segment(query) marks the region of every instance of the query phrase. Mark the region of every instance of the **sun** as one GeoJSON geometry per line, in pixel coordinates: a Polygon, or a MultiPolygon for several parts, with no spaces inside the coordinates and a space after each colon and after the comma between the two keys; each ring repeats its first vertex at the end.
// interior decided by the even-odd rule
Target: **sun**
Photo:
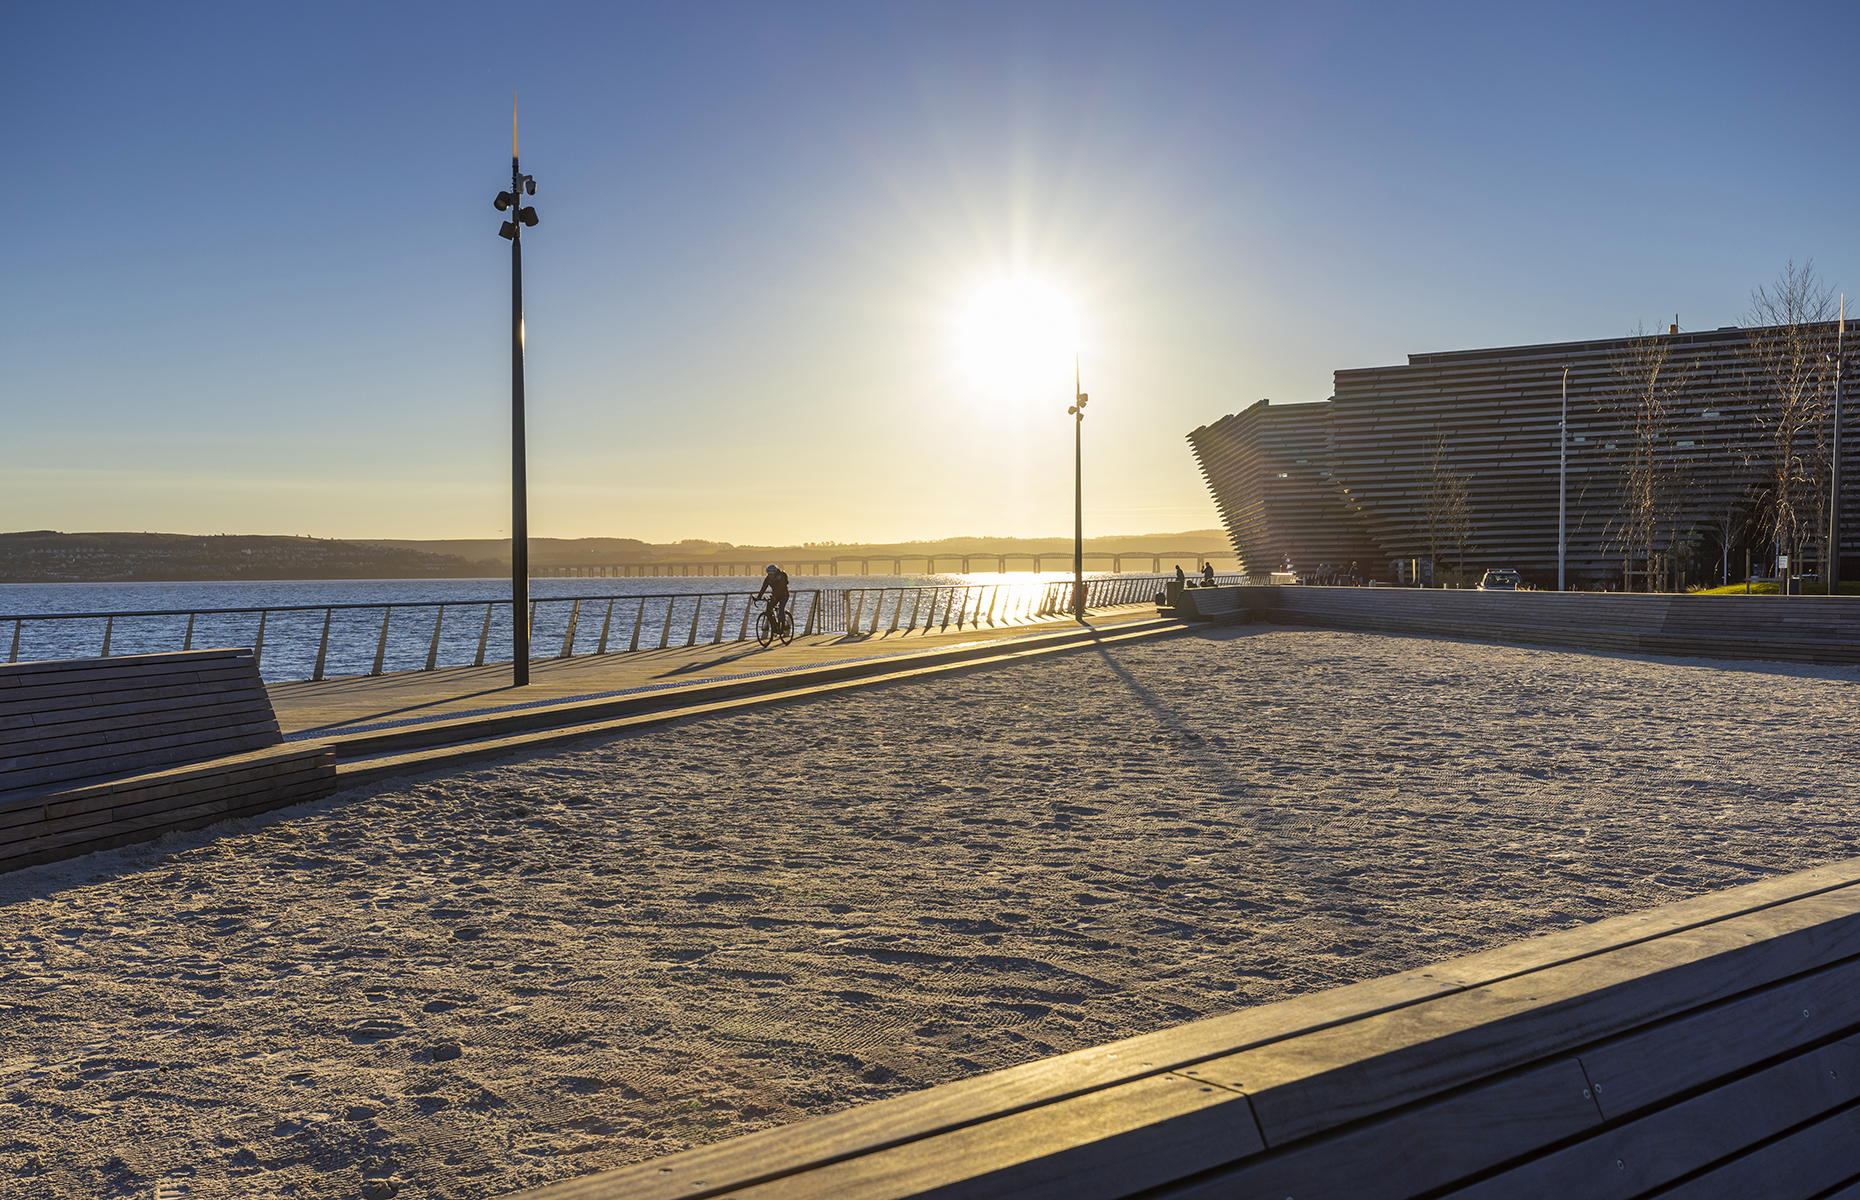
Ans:
{"type": "Polygon", "coordinates": [[[1017,399],[1048,393],[1067,394],[1070,390],[1073,361],[1079,349],[1078,309],[1071,297],[1058,287],[1038,279],[1016,276],[990,280],[976,289],[961,310],[957,322],[957,345],[962,372],[982,391],[998,398],[1017,399]]]}

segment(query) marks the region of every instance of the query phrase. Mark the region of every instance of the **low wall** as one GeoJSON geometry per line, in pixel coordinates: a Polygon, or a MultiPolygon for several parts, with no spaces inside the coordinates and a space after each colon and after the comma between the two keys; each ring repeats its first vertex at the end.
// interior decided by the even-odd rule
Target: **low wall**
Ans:
{"type": "Polygon", "coordinates": [[[1253,586],[1239,589],[1251,618],[1281,624],[1424,636],[1515,642],[1579,649],[1651,654],[1824,663],[1860,663],[1860,599],[1841,597],[1717,596],[1566,592],[1489,592],[1422,589],[1253,586]]]}

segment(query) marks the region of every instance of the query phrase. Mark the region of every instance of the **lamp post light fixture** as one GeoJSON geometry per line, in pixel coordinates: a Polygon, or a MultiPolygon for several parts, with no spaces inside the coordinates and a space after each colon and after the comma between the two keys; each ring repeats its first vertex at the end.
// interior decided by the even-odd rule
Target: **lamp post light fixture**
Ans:
{"type": "Polygon", "coordinates": [[[1082,622],[1086,613],[1086,590],[1082,575],[1082,423],[1088,396],[1080,390],[1079,366],[1075,355],[1075,405],[1068,408],[1068,413],[1075,417],[1075,535],[1073,609],[1075,617],[1082,622]]]}
{"type": "Polygon", "coordinates": [[[512,314],[511,327],[512,396],[512,587],[513,687],[529,685],[529,572],[527,534],[527,464],[524,403],[524,328],[521,267],[521,234],[523,227],[533,227],[539,222],[535,208],[521,205],[522,197],[536,193],[533,177],[520,173],[518,154],[517,115],[513,100],[511,189],[497,194],[493,203],[498,212],[511,212],[512,219],[503,222],[498,234],[511,243],[512,314]]]}

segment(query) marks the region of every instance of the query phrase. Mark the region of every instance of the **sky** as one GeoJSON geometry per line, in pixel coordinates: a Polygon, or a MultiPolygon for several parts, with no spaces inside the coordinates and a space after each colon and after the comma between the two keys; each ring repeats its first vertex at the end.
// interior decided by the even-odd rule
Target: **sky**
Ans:
{"type": "Polygon", "coordinates": [[[1860,191],[1843,58],[1860,25],[1853,6],[1167,3],[197,4],[0,5],[0,98],[14,219],[0,255],[0,528],[420,538],[509,536],[510,255],[491,197],[508,183],[512,93],[541,223],[523,236],[531,534],[776,544],[1071,533],[1074,359],[1089,402],[1081,435],[1086,535],[1206,529],[1219,524],[1184,435],[1250,403],[1324,400],[1334,370],[1405,361],[1407,353],[1623,335],[1637,326],[1739,324],[1751,289],[1805,258],[1834,285],[1860,278],[1847,202],[1860,191]]]}

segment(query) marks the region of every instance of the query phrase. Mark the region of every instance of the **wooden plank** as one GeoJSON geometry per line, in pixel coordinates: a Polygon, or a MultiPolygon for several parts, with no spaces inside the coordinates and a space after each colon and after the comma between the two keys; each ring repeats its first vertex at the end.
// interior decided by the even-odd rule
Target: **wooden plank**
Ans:
{"type": "Polygon", "coordinates": [[[55,660],[36,660],[0,665],[0,678],[29,679],[38,675],[99,670],[120,670],[159,667],[170,664],[197,664],[219,659],[253,659],[251,648],[220,647],[196,650],[153,654],[55,660]]]}
{"type": "Polygon", "coordinates": [[[215,724],[240,723],[239,718],[262,713],[261,719],[275,719],[266,698],[232,694],[205,698],[193,705],[144,704],[124,713],[79,720],[67,720],[34,728],[34,737],[0,742],[0,753],[10,752],[16,743],[28,753],[60,749],[83,744],[101,745],[138,739],[137,735],[152,731],[178,732],[212,728],[215,724]]]}
{"type": "MultiPolygon", "coordinates": [[[[808,1171],[728,1190],[736,1200],[788,1200],[801,1197],[858,1200],[933,1194],[940,1200],[965,1200],[1011,1196],[1019,1200],[1112,1200],[1148,1186],[1180,1178],[1232,1157],[1258,1151],[1260,1143],[1244,1096],[1169,1073],[808,1171]]],[[[712,1182],[674,1168],[685,1196],[716,1195],[712,1182]]],[[[663,1165],[646,1164],[631,1171],[650,1179],[663,1165]]],[[[623,1188],[588,1195],[632,1196],[637,1193],[623,1188]]],[[[553,1189],[518,1195],[572,1195],[553,1189]]]]}
{"type": "Polygon", "coordinates": [[[0,709],[5,714],[35,713],[54,714],[70,710],[106,707],[148,696],[183,696],[204,691],[243,691],[258,695],[268,694],[256,674],[249,668],[219,672],[193,671],[132,679],[114,679],[89,683],[63,681],[56,686],[23,689],[8,694],[0,709]]]}
{"type": "Polygon", "coordinates": [[[1248,1093],[1268,1145],[1275,1147],[1557,1054],[1570,1046],[1631,1029],[1860,954],[1860,892],[1847,888],[1519,976],[1201,1064],[1202,1077],[1248,1093]]]}
{"type": "Polygon", "coordinates": [[[137,787],[90,793],[79,799],[62,799],[39,808],[37,821],[10,822],[0,826],[0,839],[48,835],[152,812],[174,804],[175,798],[196,795],[211,789],[229,786],[238,789],[276,786],[280,780],[326,775],[334,791],[335,770],[333,753],[326,751],[317,756],[295,756],[268,762],[193,774],[184,779],[154,780],[137,787]]]}
{"type": "Polygon", "coordinates": [[[1503,1200],[1518,1196],[1577,1196],[1599,1200],[1626,1200],[1695,1172],[1794,1126],[1860,1098],[1860,1044],[1842,1042],[1811,1051],[1625,1125],[1611,1129],[1453,1194],[1459,1200],[1503,1200]]]}
{"type": "Polygon", "coordinates": [[[211,740],[188,735],[155,736],[101,748],[78,746],[38,755],[23,755],[0,761],[0,780],[10,790],[37,784],[110,773],[145,770],[190,759],[216,757],[245,750],[258,749],[281,741],[274,722],[255,722],[248,717],[242,724],[224,726],[211,740]]]}
{"type": "Polygon", "coordinates": [[[308,781],[252,795],[230,797],[199,807],[205,811],[169,815],[171,819],[158,823],[94,827],[89,837],[66,836],[0,847],[0,871],[60,860],[105,849],[151,840],[168,831],[205,828],[232,817],[261,813],[327,795],[331,787],[320,781],[308,781]]]}
{"type": "Polygon", "coordinates": [[[1852,1183],[1860,1171],[1860,1108],[1848,1108],[1661,1194],[1663,1200],[1810,1200],[1828,1188],[1852,1183]]]}
{"type": "Polygon", "coordinates": [[[1275,1200],[1293,1195],[1300,1200],[1399,1200],[1448,1185],[1601,1124],[1601,1114],[1591,1099],[1581,1065],[1570,1057],[1410,1109],[1383,1120],[1313,1140],[1238,1165],[1231,1170],[1169,1192],[1169,1200],[1275,1200]]]}
{"type": "Polygon", "coordinates": [[[24,857],[51,855],[55,858],[93,852],[100,840],[109,840],[111,845],[122,845],[152,838],[169,829],[200,828],[244,811],[261,811],[328,794],[334,787],[333,771],[308,777],[291,776],[280,782],[244,782],[205,787],[160,802],[158,806],[140,816],[118,819],[109,811],[87,815],[95,818],[61,831],[10,841],[0,848],[0,865],[24,857]]]}
{"type": "Polygon", "coordinates": [[[1578,1051],[1603,1112],[1613,1120],[1752,1064],[1860,1025],[1860,960],[1852,960],[1578,1051]]]}

